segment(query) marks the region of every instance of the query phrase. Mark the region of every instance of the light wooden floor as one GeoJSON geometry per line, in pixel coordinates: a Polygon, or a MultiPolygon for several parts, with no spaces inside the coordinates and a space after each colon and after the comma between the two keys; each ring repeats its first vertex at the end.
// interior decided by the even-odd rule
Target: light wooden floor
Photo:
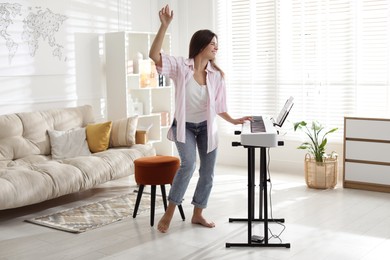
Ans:
{"type": "MultiPolygon", "coordinates": [[[[216,172],[215,183],[208,207],[205,211],[206,216],[216,222],[216,228],[210,229],[191,224],[189,220],[192,212],[191,200],[194,184],[196,180],[195,175],[187,193],[184,204],[187,220],[182,222],[178,213],[174,217],[170,231],[166,234],[161,234],[153,227],[149,227],[149,213],[80,234],[73,234],[31,224],[24,222],[25,219],[65,209],[130,191],[135,188],[133,177],[110,182],[91,190],[32,206],[12,210],[0,211],[0,259],[188,259],[260,259],[265,260],[294,259],[335,259],[350,260],[388,259],[390,244],[390,194],[348,189],[342,189],[340,183],[335,190],[323,190],[307,189],[303,177],[280,173],[271,173],[272,187],[272,210],[274,218],[285,218],[285,230],[280,237],[284,243],[291,243],[291,248],[225,248],[225,242],[247,242],[247,225],[243,223],[229,223],[229,217],[247,217],[247,187],[246,168],[218,167],[216,172]]],[[[253,224],[253,234],[262,235],[263,224],[253,224]]],[[[283,227],[277,224],[270,224],[270,231],[274,234],[280,233],[283,227]]],[[[162,214],[162,208],[156,211],[156,223],[162,214]]],[[[278,239],[271,239],[271,243],[279,243],[278,239]]]]}

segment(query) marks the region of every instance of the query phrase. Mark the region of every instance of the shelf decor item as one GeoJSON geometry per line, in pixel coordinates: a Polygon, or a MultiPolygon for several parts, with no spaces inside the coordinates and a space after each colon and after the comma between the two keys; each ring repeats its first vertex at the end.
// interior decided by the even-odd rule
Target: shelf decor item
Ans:
{"type": "Polygon", "coordinates": [[[304,142],[297,148],[307,150],[310,152],[305,157],[304,164],[305,162],[305,180],[308,187],[312,188],[325,189],[333,188],[337,185],[338,165],[338,155],[334,152],[328,154],[326,153],[327,135],[336,131],[339,128],[334,128],[325,132],[325,127],[318,122],[313,121],[310,128],[304,120],[300,122],[294,123],[294,131],[301,130],[309,137],[310,141],[304,142]]]}

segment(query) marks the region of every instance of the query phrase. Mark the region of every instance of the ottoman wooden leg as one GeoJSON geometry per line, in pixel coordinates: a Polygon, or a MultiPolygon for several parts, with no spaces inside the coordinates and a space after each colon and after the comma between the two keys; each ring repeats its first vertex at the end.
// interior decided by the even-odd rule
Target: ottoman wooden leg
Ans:
{"type": "Polygon", "coordinates": [[[164,208],[165,212],[167,208],[167,203],[166,192],[165,185],[160,185],[161,189],[162,196],[164,208]]]}
{"type": "Polygon", "coordinates": [[[185,221],[185,217],[184,212],[182,206],[183,205],[178,205],[178,208],[183,221],[185,221]]]}
{"type": "Polygon", "coordinates": [[[151,188],[151,210],[150,221],[150,225],[153,226],[154,224],[155,207],[156,190],[156,185],[152,185],[151,188]]]}
{"type": "Polygon", "coordinates": [[[144,188],[144,185],[140,185],[139,188],[136,201],[135,207],[133,213],[133,218],[136,218],[137,213],[139,206],[142,196],[144,188]]]}

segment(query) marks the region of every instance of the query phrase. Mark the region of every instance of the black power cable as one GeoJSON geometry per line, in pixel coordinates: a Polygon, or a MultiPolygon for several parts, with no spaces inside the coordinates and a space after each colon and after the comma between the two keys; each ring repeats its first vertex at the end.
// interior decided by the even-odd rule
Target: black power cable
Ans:
{"type": "MultiPolygon", "coordinates": [[[[270,164],[270,148],[268,148],[267,150],[268,156],[267,154],[268,159],[267,164],[267,171],[268,179],[265,181],[268,181],[270,184],[269,194],[270,210],[271,220],[274,220],[273,216],[272,201],[272,185],[271,176],[269,168],[270,164]]],[[[270,238],[275,238],[279,240],[281,244],[283,242],[281,238],[280,237],[284,231],[285,231],[286,227],[282,222],[278,221],[273,221],[276,223],[282,226],[282,230],[278,233],[280,234],[273,234],[270,228],[268,228],[268,232],[269,231],[271,235],[268,240],[272,239],[270,238]]]]}

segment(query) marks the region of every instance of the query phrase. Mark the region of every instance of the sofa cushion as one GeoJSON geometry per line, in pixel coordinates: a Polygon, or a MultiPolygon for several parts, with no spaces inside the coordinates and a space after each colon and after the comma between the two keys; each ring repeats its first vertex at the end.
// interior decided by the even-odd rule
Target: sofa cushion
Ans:
{"type": "Polygon", "coordinates": [[[0,209],[4,209],[23,206],[43,201],[73,192],[82,190],[85,182],[83,174],[74,166],[61,163],[60,161],[51,160],[47,162],[21,166],[8,167],[0,170],[0,185],[2,189],[0,192],[0,209]]]}
{"type": "Polygon", "coordinates": [[[87,140],[90,151],[94,153],[104,151],[108,149],[109,145],[111,129],[112,125],[112,121],[107,121],[109,122],[94,124],[90,124],[86,126],[86,132],[87,140]]]}
{"type": "Polygon", "coordinates": [[[23,157],[23,158],[10,161],[7,165],[7,167],[25,166],[29,166],[33,164],[37,164],[44,163],[53,159],[52,158],[50,155],[28,155],[30,156],[23,157]]]}
{"type": "Polygon", "coordinates": [[[39,148],[33,143],[27,139],[26,139],[21,136],[13,136],[6,139],[1,139],[0,142],[0,160],[10,160],[22,158],[29,155],[35,154],[39,154],[40,152],[39,148]]]}
{"type": "Polygon", "coordinates": [[[88,147],[86,136],[86,132],[85,128],[76,128],[78,129],[65,130],[67,131],[47,130],[50,138],[52,159],[62,159],[80,156],[90,155],[91,153],[88,147]]]}
{"type": "Polygon", "coordinates": [[[17,158],[21,158],[31,154],[39,154],[40,152],[39,148],[35,144],[29,140],[23,137],[24,130],[22,122],[20,118],[15,114],[9,115],[1,115],[0,118],[0,161],[6,160],[7,161],[17,158]]]}
{"type": "Polygon", "coordinates": [[[110,147],[129,147],[135,144],[135,138],[136,130],[138,122],[138,116],[132,116],[134,117],[125,118],[113,121],[112,126],[110,140],[110,147]]]}

